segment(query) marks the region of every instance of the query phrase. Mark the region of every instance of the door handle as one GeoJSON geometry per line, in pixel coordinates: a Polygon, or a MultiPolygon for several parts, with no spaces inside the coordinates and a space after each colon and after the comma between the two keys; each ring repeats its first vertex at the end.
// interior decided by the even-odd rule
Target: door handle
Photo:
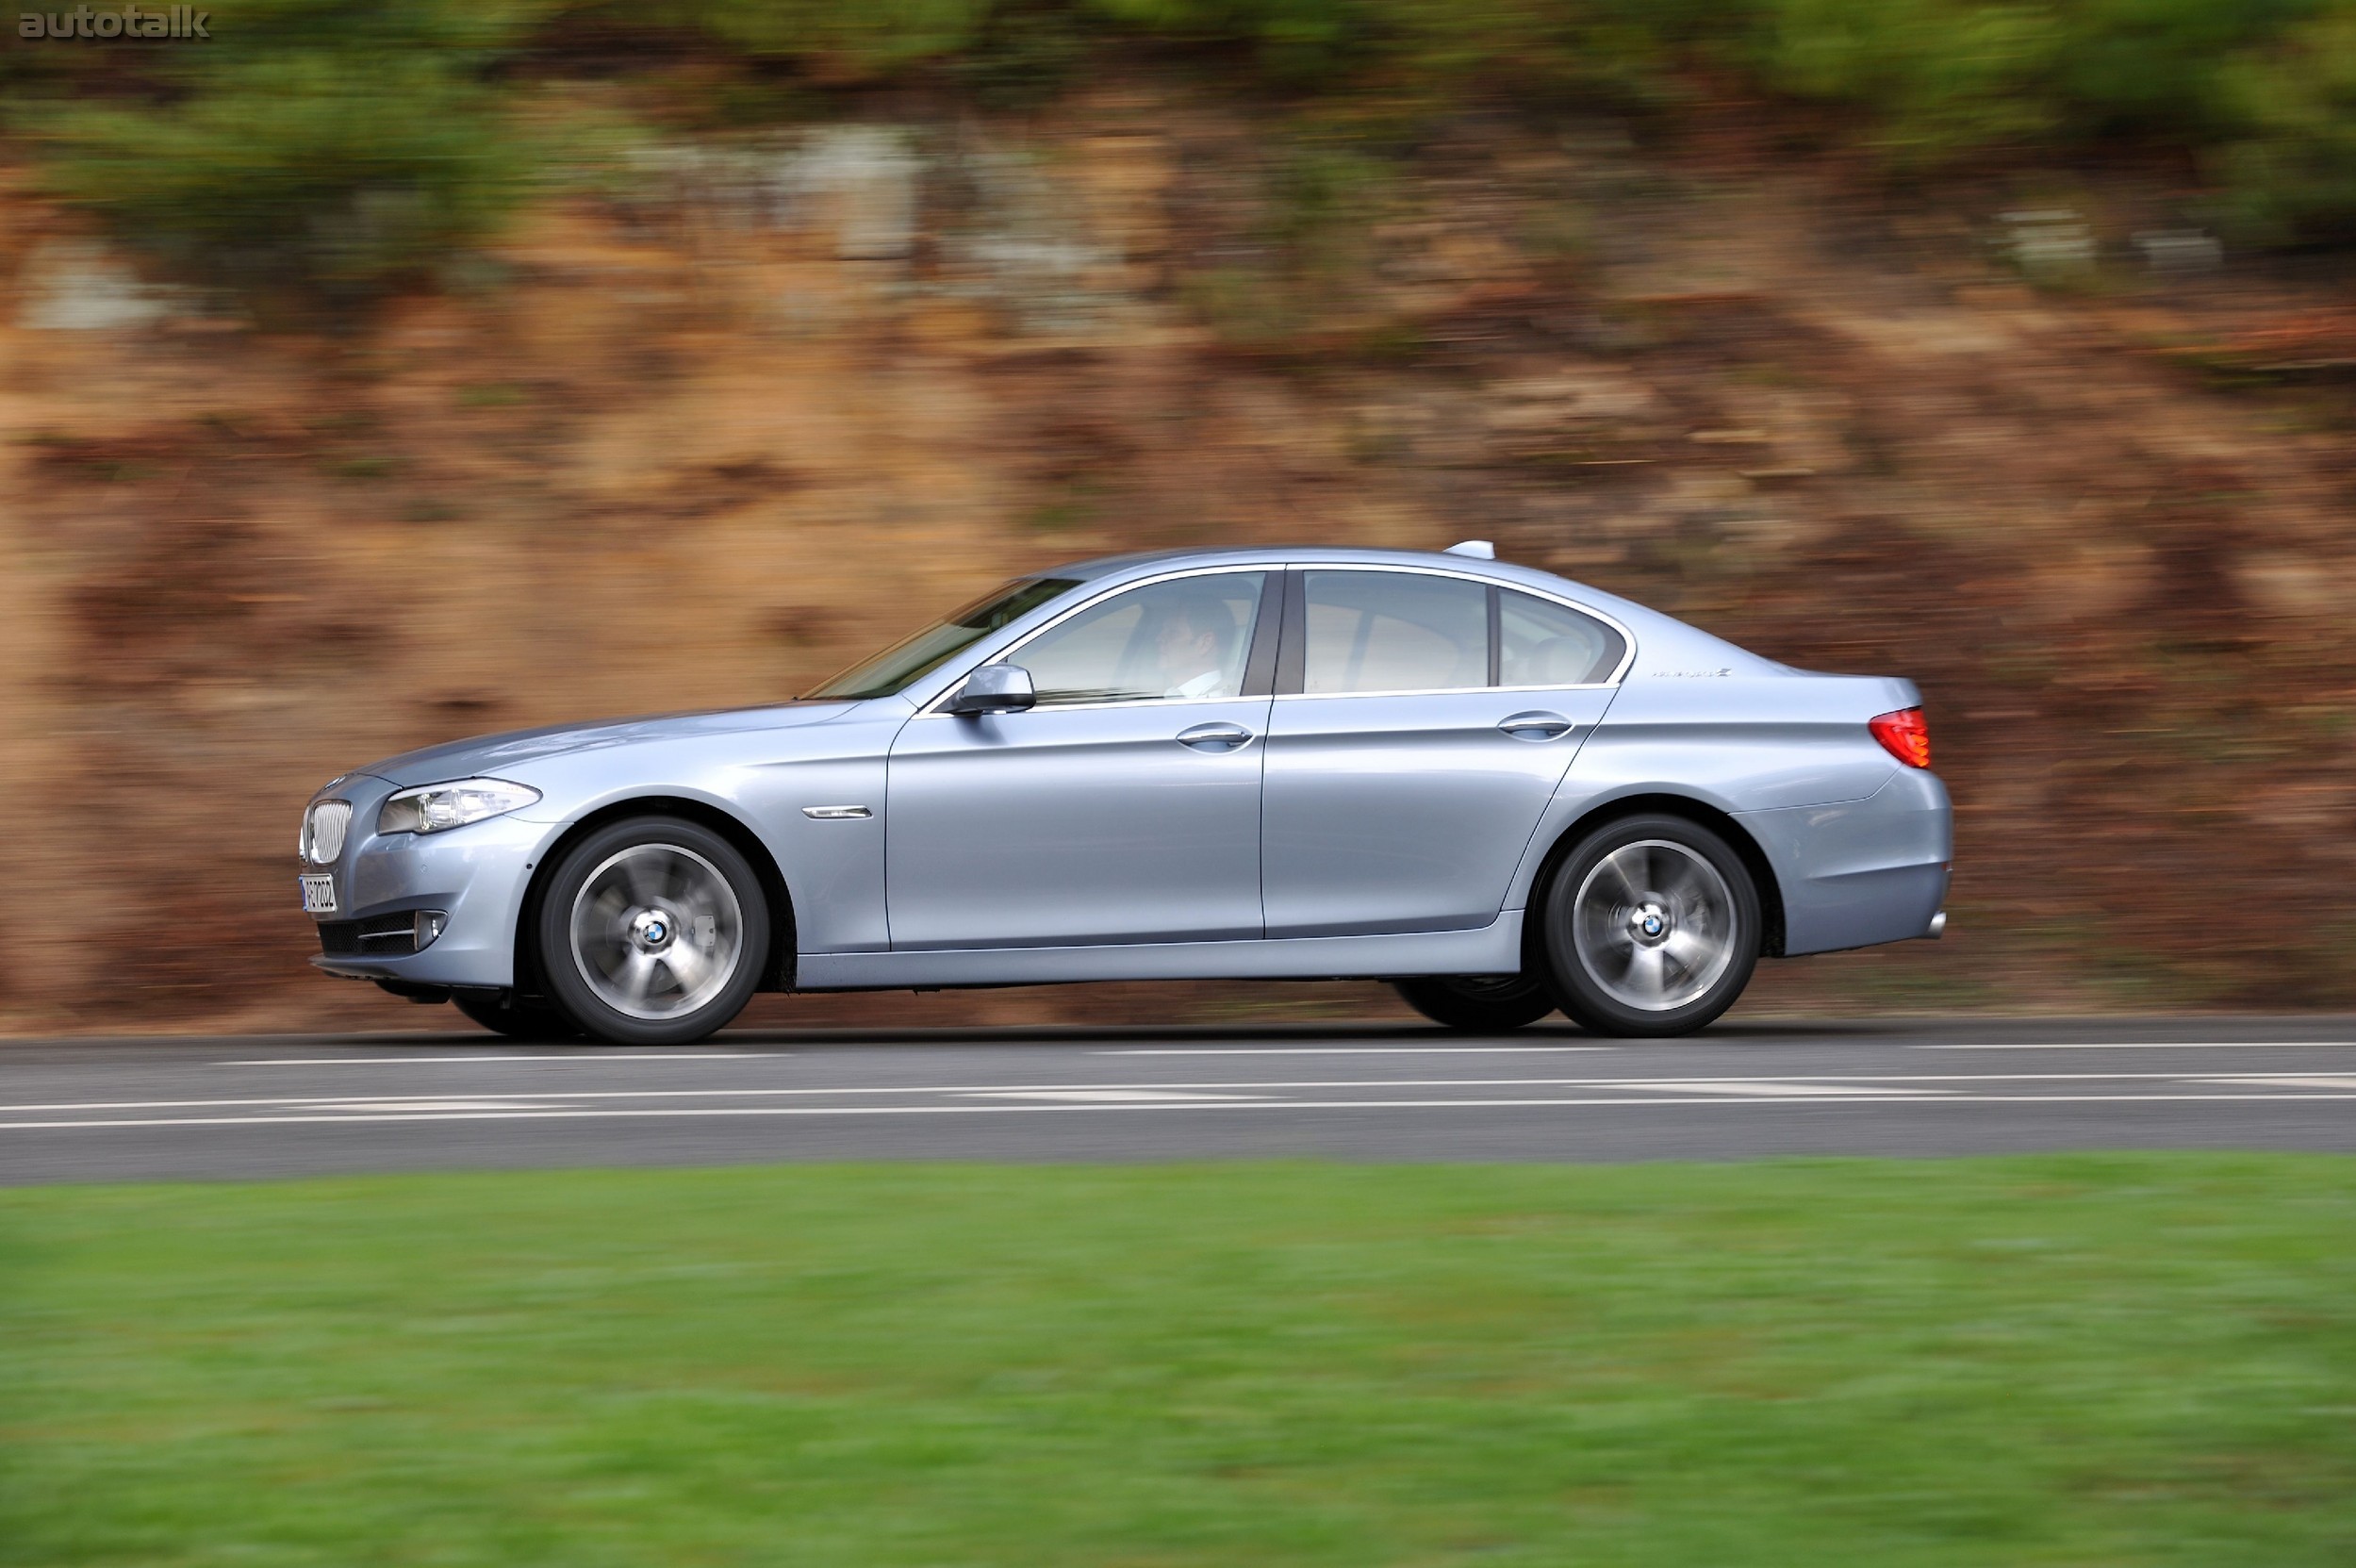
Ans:
{"type": "Polygon", "coordinates": [[[1214,722],[1196,725],[1180,732],[1176,738],[1179,744],[1202,751],[1224,752],[1239,749],[1253,739],[1253,732],[1233,723],[1214,722]]]}
{"type": "Polygon", "coordinates": [[[1500,721],[1496,728],[1516,739],[1534,742],[1549,741],[1570,733],[1575,726],[1573,721],[1557,713],[1535,710],[1515,714],[1500,721]]]}

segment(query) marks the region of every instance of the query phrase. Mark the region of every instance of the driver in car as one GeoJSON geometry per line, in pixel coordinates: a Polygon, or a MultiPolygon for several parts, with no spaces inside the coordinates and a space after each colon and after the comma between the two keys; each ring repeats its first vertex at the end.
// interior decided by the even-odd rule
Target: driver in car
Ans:
{"type": "Polygon", "coordinates": [[[1227,601],[1210,594],[1197,594],[1179,600],[1165,610],[1156,635],[1156,654],[1166,699],[1223,696],[1229,680],[1227,667],[1236,636],[1236,622],[1227,601]]]}

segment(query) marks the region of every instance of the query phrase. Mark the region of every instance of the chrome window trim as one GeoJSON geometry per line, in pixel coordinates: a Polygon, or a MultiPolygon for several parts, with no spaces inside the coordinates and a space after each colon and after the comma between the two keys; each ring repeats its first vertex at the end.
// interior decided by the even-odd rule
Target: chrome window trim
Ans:
{"type": "Polygon", "coordinates": [[[1637,643],[1633,631],[1616,618],[1555,592],[1475,572],[1428,566],[1367,562],[1293,562],[1290,569],[1301,571],[1346,570],[1406,573],[1455,578],[1557,603],[1606,625],[1623,639],[1623,655],[1609,677],[1603,681],[1569,684],[1464,686],[1376,691],[1277,693],[1275,701],[1334,701],[1366,697],[1458,696],[1476,693],[1613,689],[1622,685],[1636,660],[1637,643]]]}
{"type": "MultiPolygon", "coordinates": [[[[1336,693],[1277,693],[1272,701],[1328,701],[1378,697],[1460,696],[1469,694],[1614,689],[1623,683],[1637,656],[1637,640],[1631,629],[1612,616],[1555,592],[1467,570],[1421,565],[1369,562],[1323,562],[1309,560],[1185,568],[1122,582],[1074,605],[983,663],[1013,662],[1020,650],[1064,620],[1126,591],[1184,577],[1256,572],[1279,577],[1286,571],[1350,570],[1418,574],[1452,578],[1552,602],[1605,624],[1623,639],[1623,656],[1606,680],[1565,685],[1523,685],[1336,693]]],[[[1164,707],[1262,701],[1260,697],[1126,699],[1089,702],[1044,704],[1025,711],[1076,712],[1123,707],[1164,707]]],[[[919,710],[914,718],[955,717],[940,711],[978,666],[968,667],[956,681],[919,710]]],[[[1261,613],[1267,608],[1263,585],[1261,613]]]]}
{"type": "Polygon", "coordinates": [[[1344,701],[1360,698],[1455,697],[1507,693],[1604,690],[1612,688],[1612,683],[1582,683],[1564,685],[1487,685],[1461,687],[1400,689],[1394,690],[1276,694],[1274,701],[1344,701]]]}
{"type": "MultiPolygon", "coordinates": [[[[980,664],[1011,663],[1021,650],[1065,620],[1126,592],[1164,582],[1197,576],[1258,574],[1281,578],[1283,565],[1227,564],[1182,569],[1123,582],[1067,609],[980,664]]],[[[1064,712],[1123,707],[1165,707],[1264,701],[1262,697],[1130,698],[1084,702],[1040,703],[1022,712],[1064,712]]],[[[956,717],[940,711],[980,665],[966,668],[949,686],[921,708],[915,718],[956,717]]],[[[1255,619],[1267,610],[1267,584],[1263,583],[1260,607],[1255,619]]],[[[1244,651],[1248,673],[1249,637],[1244,651]]]]}

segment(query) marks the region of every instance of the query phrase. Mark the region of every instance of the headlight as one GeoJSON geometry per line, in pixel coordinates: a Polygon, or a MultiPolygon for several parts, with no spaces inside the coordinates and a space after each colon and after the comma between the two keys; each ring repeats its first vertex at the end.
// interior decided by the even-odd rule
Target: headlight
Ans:
{"type": "Polygon", "coordinates": [[[384,803],[375,829],[380,834],[394,833],[428,834],[453,828],[518,810],[542,799],[538,790],[505,781],[479,778],[417,787],[397,792],[384,803]]]}

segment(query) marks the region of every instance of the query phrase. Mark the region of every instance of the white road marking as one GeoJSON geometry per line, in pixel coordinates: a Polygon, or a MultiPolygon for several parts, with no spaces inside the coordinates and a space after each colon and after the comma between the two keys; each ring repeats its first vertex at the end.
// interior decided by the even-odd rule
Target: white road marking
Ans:
{"type": "MultiPolygon", "coordinates": [[[[1450,1088],[1606,1088],[1657,1092],[1785,1093],[1785,1088],[1831,1096],[1860,1092],[1903,1095],[1927,1092],[1902,1087],[1913,1083],[2015,1083],[2058,1081],[2219,1083],[2239,1081],[2173,1072],[2068,1072],[2064,1073],[1898,1074],[1819,1074],[1791,1078],[1756,1077],[1743,1080],[1580,1078],[1434,1078],[1356,1080],[1180,1081],[1167,1084],[1097,1083],[715,1087],[685,1089],[531,1090],[520,1098],[533,1102],[632,1099],[682,1099],[896,1095],[1051,1095],[1146,1093],[1162,1098],[1225,1091],[1450,1088]],[[1731,1083],[1776,1087],[1740,1091],[1712,1086],[1731,1083]],[[1886,1085],[1874,1091],[1849,1090],[1847,1084],[1886,1085]]],[[[357,1103],[354,1096],[324,1095],[189,1098],[0,1104],[0,1114],[101,1111],[329,1106],[357,1103]]],[[[370,1097],[372,1102],[389,1105],[451,1098],[446,1094],[370,1097]]],[[[2312,1075],[2282,1074],[2249,1079],[2260,1086],[2300,1081],[2312,1075]]]]}
{"type": "Polygon", "coordinates": [[[548,1110],[553,1108],[531,1100],[394,1098],[326,1101],[319,1103],[321,1109],[360,1114],[396,1112],[404,1113],[485,1112],[528,1112],[548,1110]]]}
{"type": "Polygon", "coordinates": [[[385,1057],[344,1057],[300,1059],[239,1059],[210,1064],[219,1066],[296,1066],[492,1062],[578,1063],[734,1059],[753,1059],[788,1054],[783,1052],[718,1051],[697,1052],[626,1052],[593,1050],[568,1050],[537,1053],[472,1052],[457,1054],[417,1054],[385,1057]]]}
{"type": "Polygon", "coordinates": [[[1103,1056],[1326,1055],[1455,1055],[1584,1052],[1614,1050],[1622,1048],[1607,1046],[1494,1046],[1245,1048],[1166,1048],[1102,1049],[1091,1053],[1103,1056]]]}
{"type": "Polygon", "coordinates": [[[1916,1050],[1988,1050],[2189,1049],[2356,1048],[2356,1040],[2331,1041],[2122,1042],[2059,1042],[1948,1043],[1913,1045],[1905,1048],[1916,1050]]]}
{"type": "Polygon", "coordinates": [[[1814,1098],[1858,1096],[1913,1096],[1952,1095],[1957,1090],[1857,1086],[1823,1081],[1779,1080],[1662,1080],[1647,1081],[1623,1081],[1615,1086],[1662,1093],[1683,1093],[1762,1097],[1814,1098]]]}
{"type": "Polygon", "coordinates": [[[2304,1087],[2324,1090],[2356,1090],[2356,1076],[2315,1074],[2278,1074],[2194,1079],[2186,1081],[2209,1084],[2270,1088],[2304,1087]]]}
{"type": "Polygon", "coordinates": [[[977,1090],[961,1092],[972,1098],[1028,1098],[1063,1101],[1111,1103],[1182,1103],[1230,1102],[1266,1098],[1261,1097],[1119,1088],[1107,1089],[1033,1090],[977,1090]]]}
{"type": "Polygon", "coordinates": [[[200,1126],[243,1128],[288,1125],[507,1120],[949,1115],[1131,1111],[1325,1111],[1696,1107],[1780,1106],[1813,1098],[1828,1104],[1903,1103],[1929,1107],[2012,1104],[2123,1104],[2356,1100],[2356,1093],[2311,1092],[2249,1094],[2018,1096],[1958,1094],[1941,1096],[1886,1095],[1756,1098],[1692,1096],[1482,1099],[1293,1100],[1237,1097],[1208,1102],[1148,1101],[865,1106],[830,1105],[627,1108],[607,1106],[527,1111],[387,1113],[243,1116],[129,1118],[71,1121],[0,1122],[0,1131],[85,1130],[200,1126]]]}

